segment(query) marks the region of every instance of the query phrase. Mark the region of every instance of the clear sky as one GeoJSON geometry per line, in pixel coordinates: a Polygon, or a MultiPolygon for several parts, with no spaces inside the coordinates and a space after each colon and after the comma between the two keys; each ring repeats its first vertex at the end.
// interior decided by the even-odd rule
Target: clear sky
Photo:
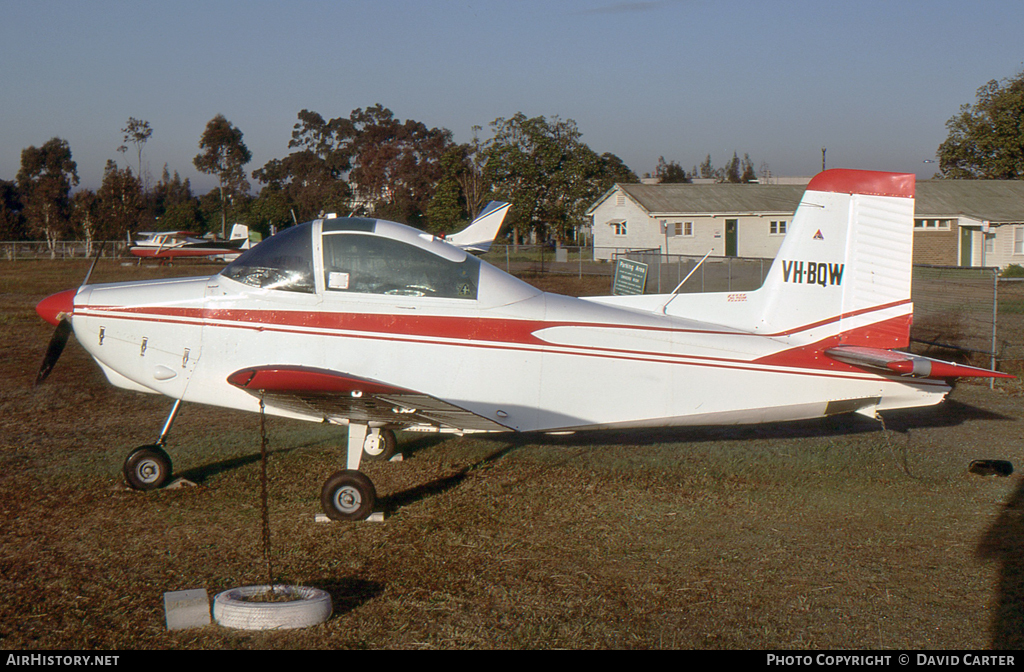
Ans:
{"type": "Polygon", "coordinates": [[[716,167],[747,152],[757,168],[766,162],[775,175],[811,175],[819,170],[824,146],[828,166],[912,172],[924,179],[936,172],[935,153],[946,136],[945,122],[989,80],[1013,77],[1024,68],[1024,3],[1017,0],[759,0],[201,0],[63,0],[0,0],[0,179],[15,179],[22,149],[57,136],[68,140],[84,187],[98,188],[107,159],[134,164],[134,152],[117,153],[128,117],[147,120],[154,130],[143,157],[154,180],[165,166],[190,179],[197,194],[214,187],[215,179],[199,174],[191,164],[207,121],[221,113],[240,129],[253,156],[248,172],[284,155],[297,113],[305,107],[331,119],[380,102],[398,117],[452,130],[456,142],[468,141],[476,124],[486,138],[491,121],[519,113],[575,120],[587,144],[598,153],[613,152],[639,175],[654,171],[659,155],[690,169],[710,154],[716,167]]]}

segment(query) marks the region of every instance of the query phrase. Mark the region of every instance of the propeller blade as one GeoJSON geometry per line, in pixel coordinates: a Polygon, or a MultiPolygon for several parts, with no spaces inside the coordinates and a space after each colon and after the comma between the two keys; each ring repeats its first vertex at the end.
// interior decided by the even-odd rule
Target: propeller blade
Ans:
{"type": "MultiPolygon", "coordinates": [[[[41,317],[56,326],[41,364],[34,386],[40,385],[51,373],[68,341],[70,335],[73,331],[70,316],[73,311],[74,303],[74,297],[79,290],[67,290],[46,298],[38,304],[36,310],[41,317]]],[[[90,267],[79,289],[87,285],[91,276],[102,253],[105,244],[101,242],[90,267]]]]}
{"type": "Polygon", "coordinates": [[[46,379],[53,369],[63,350],[67,343],[72,330],[72,326],[70,320],[66,319],[60,319],[50,341],[35,382],[35,386],[39,385],[46,379]]]}

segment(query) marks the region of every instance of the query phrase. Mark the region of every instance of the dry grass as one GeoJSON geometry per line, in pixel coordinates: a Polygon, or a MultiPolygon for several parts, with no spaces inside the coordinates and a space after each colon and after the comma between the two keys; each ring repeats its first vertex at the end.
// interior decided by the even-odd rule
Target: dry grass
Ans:
{"type": "MultiPolygon", "coordinates": [[[[888,433],[860,417],[754,428],[612,432],[556,437],[447,438],[399,435],[405,462],[367,465],[388,515],[384,524],[315,524],[320,483],[344,462],[339,432],[308,424],[270,419],[270,499],[276,581],[320,587],[332,593],[336,613],[326,624],[305,630],[270,633],[208,628],[169,632],[164,628],[163,592],[203,587],[210,593],[265,581],[260,543],[258,418],[194,405],[182,411],[169,446],[178,473],[198,483],[197,487],[143,494],[120,488],[120,466],[129,449],[154,440],[170,401],[112,389],[78,345],[70,344],[55,372],[40,390],[30,387],[51,329],[32,310],[37,299],[78,282],[86,267],[73,263],[0,263],[0,298],[3,356],[0,375],[0,648],[140,649],[145,648],[850,648],[949,649],[1014,648],[1023,643],[1024,495],[1020,479],[970,476],[965,467],[974,458],[1022,459],[1020,398],[1011,391],[962,385],[941,408],[887,416],[888,433]]],[[[195,268],[118,267],[98,268],[96,280],[195,272],[195,268]]]]}

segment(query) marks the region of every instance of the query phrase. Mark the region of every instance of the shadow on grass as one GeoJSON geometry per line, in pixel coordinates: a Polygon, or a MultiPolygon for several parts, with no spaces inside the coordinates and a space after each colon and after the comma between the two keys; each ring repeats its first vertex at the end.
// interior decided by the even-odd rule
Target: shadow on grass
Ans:
{"type": "MultiPolygon", "coordinates": [[[[261,454],[257,452],[251,454],[238,456],[210,464],[198,466],[175,474],[177,476],[196,483],[203,483],[210,477],[261,461],[261,454]]],[[[268,451],[269,457],[286,454],[293,451],[318,445],[316,442],[268,451]]]]}
{"type": "Polygon", "coordinates": [[[991,648],[997,650],[1019,650],[1024,648],[1024,480],[1019,480],[1016,490],[1005,504],[999,516],[983,537],[977,548],[978,557],[1000,562],[998,583],[994,597],[993,619],[991,625],[991,648]]]}
{"type": "Polygon", "coordinates": [[[307,582],[312,586],[325,591],[331,596],[333,610],[332,611],[333,616],[338,616],[353,611],[365,603],[379,596],[384,592],[385,587],[382,583],[355,578],[331,578],[307,582]]]}
{"type": "MultiPolygon", "coordinates": [[[[738,441],[856,435],[883,431],[882,423],[854,413],[848,413],[810,420],[742,425],[581,430],[573,434],[557,435],[538,433],[519,435],[531,443],[546,445],[582,446],[597,444],[612,445],[653,445],[665,443],[695,443],[733,440],[738,441]]],[[[885,429],[902,433],[914,429],[952,427],[974,420],[1000,420],[1015,421],[1016,419],[953,400],[947,400],[941,406],[884,412],[885,429]]],[[[509,441],[508,434],[489,435],[481,434],[477,438],[509,441]]]]}
{"type": "Polygon", "coordinates": [[[378,501],[378,505],[386,513],[393,514],[401,508],[448,491],[456,487],[465,480],[470,472],[497,460],[520,447],[521,442],[514,442],[493,452],[479,460],[460,469],[451,475],[445,476],[407,490],[391,494],[378,501]]]}

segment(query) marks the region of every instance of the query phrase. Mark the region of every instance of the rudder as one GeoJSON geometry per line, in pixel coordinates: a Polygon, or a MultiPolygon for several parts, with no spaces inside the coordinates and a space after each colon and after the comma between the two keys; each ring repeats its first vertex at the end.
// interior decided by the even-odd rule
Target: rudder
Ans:
{"type": "Polygon", "coordinates": [[[912,315],[911,288],[915,176],[911,174],[835,169],[815,175],[808,186],[760,293],[764,300],[758,332],[790,336],[806,344],[837,335],[839,344],[891,348],[907,346],[912,315]]]}

